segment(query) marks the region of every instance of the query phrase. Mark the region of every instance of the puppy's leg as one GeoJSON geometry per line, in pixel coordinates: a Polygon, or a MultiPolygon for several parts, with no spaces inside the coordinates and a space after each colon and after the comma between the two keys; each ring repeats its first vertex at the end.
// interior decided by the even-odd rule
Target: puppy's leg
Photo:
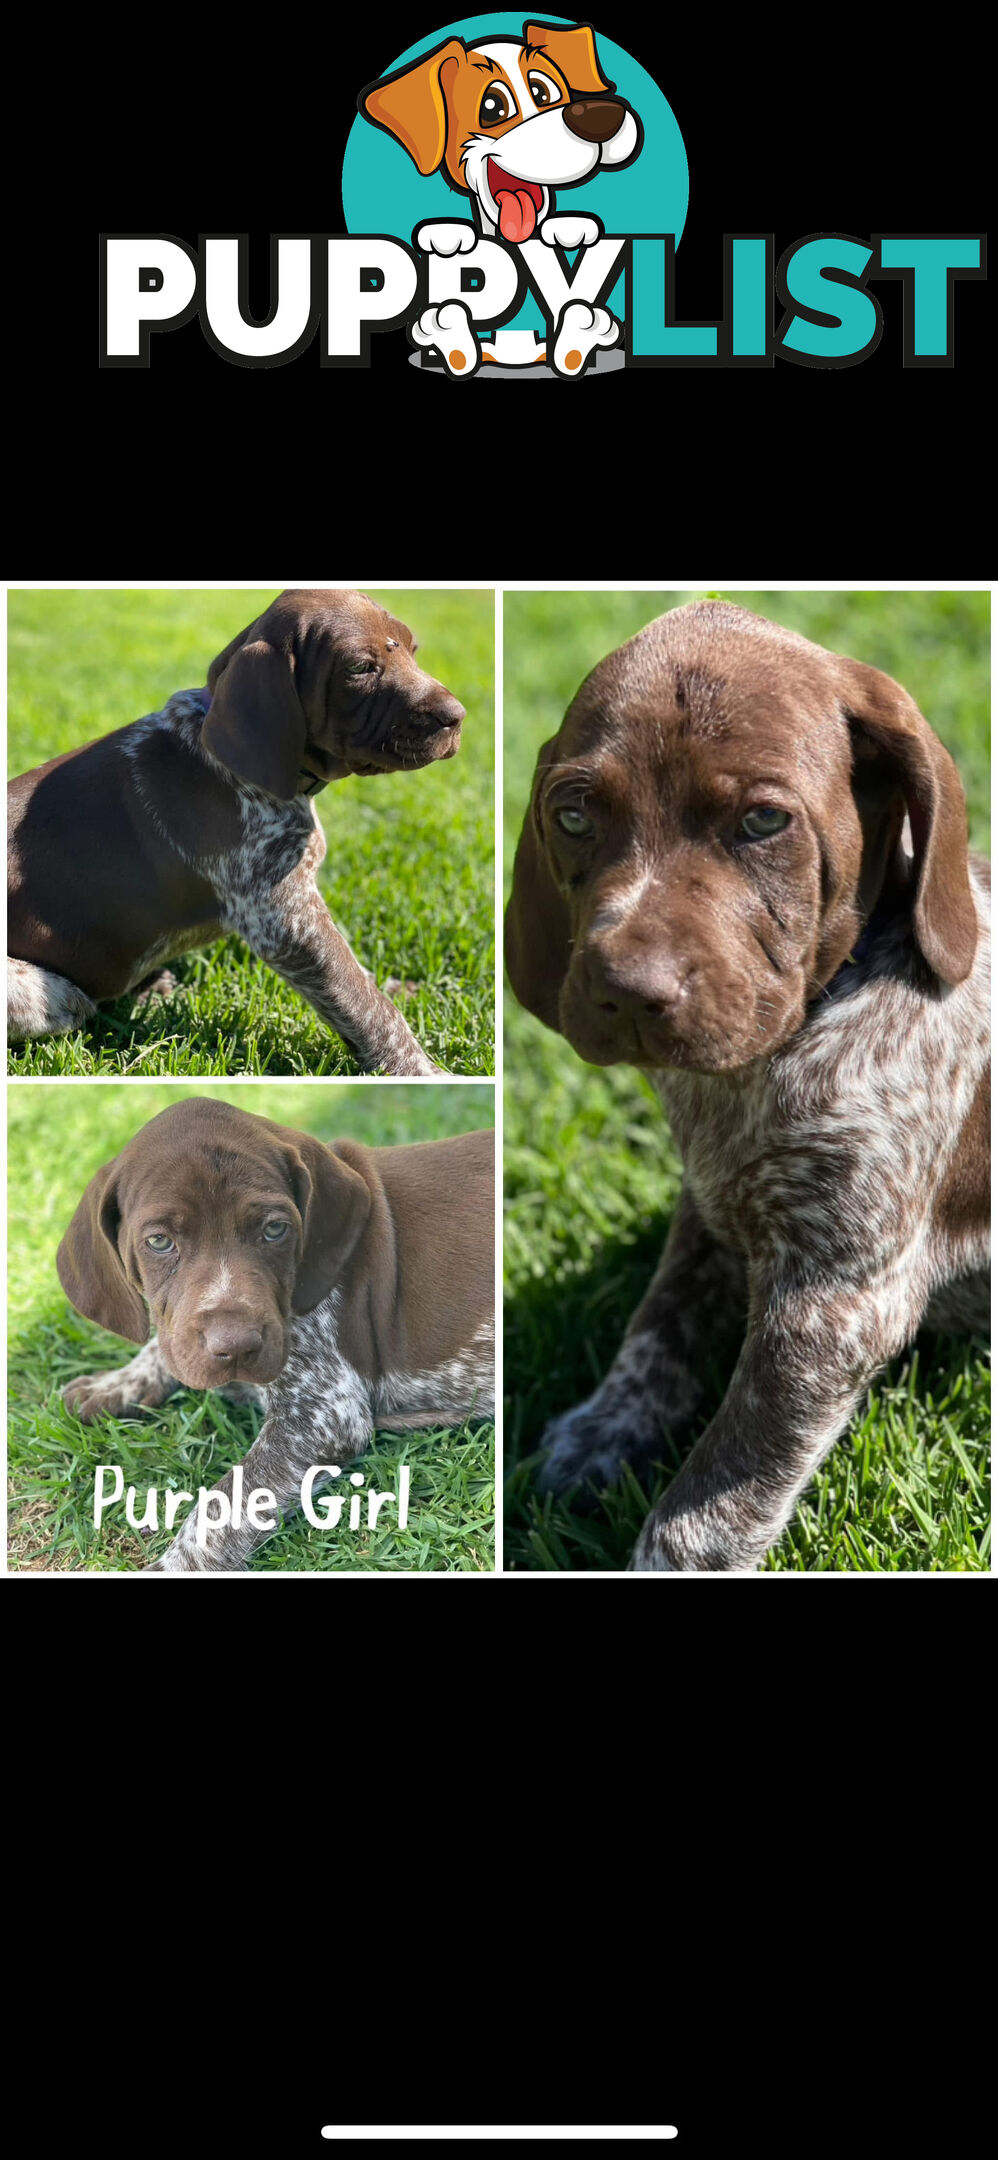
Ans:
{"type": "Polygon", "coordinates": [[[159,1407],[181,1384],[169,1371],[162,1356],[157,1337],[153,1338],[128,1364],[116,1370],[81,1375],[62,1389],[62,1399],[68,1408],[86,1424],[104,1416],[123,1416],[131,1409],[159,1407]]]}
{"type": "Polygon", "coordinates": [[[263,1510],[271,1515],[293,1513],[301,1506],[301,1483],[307,1471],[318,1464],[324,1472],[314,1480],[313,1491],[330,1482],[331,1470],[349,1461],[368,1445],[374,1429],[368,1396],[357,1375],[345,1367],[332,1369],[321,1392],[300,1389],[287,1369],[266,1391],[267,1413],[262,1429],[242,1462],[244,1506],[241,1522],[232,1523],[233,1470],[211,1490],[206,1503],[205,1543],[198,1544],[198,1510],[193,1506],[167,1552],[144,1572],[184,1573],[230,1571],[242,1568],[251,1552],[267,1539],[273,1528],[257,1528],[246,1519],[245,1503],[255,1490],[273,1493],[276,1507],[263,1510]]]}
{"type": "Polygon", "coordinates": [[[663,1433],[689,1425],[703,1401],[710,1360],[725,1361],[736,1353],[744,1331],[746,1304],[745,1269],[741,1257],[719,1246],[704,1228],[690,1192],[684,1188],[660,1264],[647,1294],[631,1320],[621,1348],[604,1382],[587,1401],[553,1421],[546,1429],[547,1460],[539,1481],[542,1489],[558,1491],[591,1481],[603,1486],[613,1482],[625,1461],[639,1467],[661,1455],[663,1433]]]}
{"type": "Polygon", "coordinates": [[[96,1015],[97,1007],[86,994],[67,978],[22,960],[8,957],[8,1039],[12,1042],[65,1033],[79,1026],[96,1015]]]}
{"type": "Polygon", "coordinates": [[[750,1329],[724,1403],[643,1527],[631,1564],[636,1571],[733,1570],[754,1568],[790,1518],[796,1499],[847,1423],[860,1398],[884,1362],[902,1348],[918,1328],[920,1311],[904,1272],[908,1256],[894,1276],[860,1288],[785,1278],[766,1286],[753,1286],[752,1310],[760,1315],[750,1329]]]}
{"type": "Polygon", "coordinates": [[[353,1050],[364,1070],[380,1068],[391,1075],[434,1074],[444,1070],[426,1056],[396,1006],[379,990],[370,973],[356,959],[342,934],[338,931],[312,879],[297,870],[267,898],[254,902],[237,895],[228,897],[222,926],[243,936],[254,951],[296,988],[353,1050]]]}

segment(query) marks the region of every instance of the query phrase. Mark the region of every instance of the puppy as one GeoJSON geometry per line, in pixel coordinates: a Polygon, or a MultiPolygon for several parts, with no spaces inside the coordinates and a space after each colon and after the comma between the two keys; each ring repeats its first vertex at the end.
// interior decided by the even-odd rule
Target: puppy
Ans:
{"type": "MultiPolygon", "coordinates": [[[[63,1391],[67,1406],[85,1421],[161,1405],[181,1384],[262,1402],[266,1420],[242,1467],[247,1487],[271,1489],[280,1509],[297,1506],[303,1472],[319,1464],[315,1490],[369,1443],[375,1428],[408,1431],[435,1424],[454,1425],[493,1409],[493,1135],[482,1131],[439,1142],[371,1149],[350,1141],[330,1145],[212,1098],[194,1097],[156,1116],[90,1181],[58,1250],[57,1265],[62,1286],[78,1312],[144,1348],[120,1370],[81,1376],[63,1391]],[[147,1306],[157,1331],[150,1343],[147,1306]]],[[[160,1573],[238,1568],[265,1534],[249,1524],[214,1522],[206,1547],[198,1546],[192,1513],[157,1568],[160,1573]]],[[[232,1472],[214,1491],[231,1503],[232,1472]]]]}
{"type": "Polygon", "coordinates": [[[172,983],[160,970],[174,957],[232,930],[296,987],[353,1049],[362,1068],[399,1074],[439,1072],[332,922],[314,881],[326,844],[310,797],[350,773],[371,777],[424,765],[456,754],[465,713],[455,697],[418,666],[411,630],[360,592],[290,590],[236,636],[211,664],[205,689],[174,694],[161,711],[22,776],[8,788],[8,1028],[12,1040],[65,1032],[92,1017],[99,1002],[172,983]]]}
{"type": "Polygon", "coordinates": [[[968,860],[964,798],[953,762],[904,689],[873,668],[839,656],[732,605],[684,606],[656,621],[594,669],[540,757],[516,861],[507,925],[508,972],[519,999],[593,1064],[631,1063],[646,1071],[666,1109],[686,1170],[681,1201],[660,1268],[603,1386],[547,1430],[546,1483],[555,1489],[612,1482],[625,1461],[643,1469],[661,1455],[663,1437],[697,1418],[710,1362],[726,1355],[735,1369],[724,1403],[645,1524],[632,1564],[658,1570],[750,1568],[762,1557],[877,1372],[919,1329],[989,1325],[989,876],[986,862],[968,860]]]}

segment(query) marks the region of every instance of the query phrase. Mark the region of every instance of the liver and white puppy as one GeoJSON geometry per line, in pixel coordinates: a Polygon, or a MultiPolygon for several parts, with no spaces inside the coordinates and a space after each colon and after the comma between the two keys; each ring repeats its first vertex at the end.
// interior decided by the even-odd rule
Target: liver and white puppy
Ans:
{"type": "Polygon", "coordinates": [[[880,1366],[927,1325],[987,1327],[989,1311],[989,876],[986,862],[968,863],[964,798],[953,762],[906,692],[886,676],[727,604],[686,605],[654,622],[591,673],[541,757],[519,846],[507,924],[508,969],[519,999],[592,1063],[630,1062],[646,1070],[667,1110],[686,1168],[681,1202],[661,1266],[602,1388],[548,1429],[547,1484],[613,1481],[625,1460],[644,1466],[660,1455],[663,1433],[695,1419],[711,1359],[740,1351],[725,1402],[646,1523],[632,1564],[643,1569],[744,1569],[762,1557],[880,1366]]]}
{"type": "MultiPolygon", "coordinates": [[[[349,1141],[327,1147],[309,1135],[206,1098],[195,1098],[160,1113],[91,1179],[57,1253],[59,1280],[76,1309],[108,1330],[147,1347],[120,1370],[82,1376],[63,1390],[67,1405],[86,1422],[161,1404],[181,1385],[260,1397],[266,1420],[242,1467],[246,1486],[274,1491],[279,1509],[297,1506],[303,1473],[315,1464],[340,1465],[366,1448],[376,1428],[403,1431],[490,1413],[493,1407],[493,1134],[479,1131],[441,1142],[372,1149],[349,1141]],[[147,1304],[158,1332],[149,1344],[147,1304]]],[[[238,1568],[267,1532],[215,1527],[204,1550],[195,1543],[193,1510],[156,1570],[174,1572],[238,1568]]],[[[231,1498],[232,1472],[214,1490],[231,1498]]]]}
{"type": "Polygon", "coordinates": [[[163,710],[23,775],[8,787],[8,1027],[12,1040],[65,1032],[92,1016],[98,1003],[137,989],[172,986],[159,972],[170,959],[231,930],[305,995],[356,1053],[361,1066],[399,1074],[439,1072],[333,923],[314,882],[326,843],[310,797],[345,775],[398,772],[456,754],[465,710],[453,695],[418,666],[411,630],[361,593],[347,590],[289,590],[235,637],[210,665],[206,688],[172,695],[163,710]]]}
{"type": "MultiPolygon", "coordinates": [[[[358,101],[362,114],[401,143],[424,176],[442,170],[450,187],[470,197],[480,233],[524,250],[539,243],[573,249],[594,244],[603,230],[597,219],[577,213],[555,216],[554,188],[578,185],[600,168],[630,164],[641,148],[640,121],[603,75],[590,25],[559,26],[526,22],[522,39],[485,33],[470,45],[453,37],[427,55],[366,87],[358,101]]],[[[549,357],[559,373],[569,377],[580,373],[595,347],[613,345],[620,329],[606,310],[569,300],[562,312],[551,354],[529,331],[501,330],[481,351],[463,302],[426,309],[411,331],[416,344],[437,346],[452,375],[473,373],[479,358],[508,365],[539,364],[549,357]]],[[[418,229],[419,246],[443,256],[472,250],[477,235],[471,225],[430,222],[418,229]]]]}

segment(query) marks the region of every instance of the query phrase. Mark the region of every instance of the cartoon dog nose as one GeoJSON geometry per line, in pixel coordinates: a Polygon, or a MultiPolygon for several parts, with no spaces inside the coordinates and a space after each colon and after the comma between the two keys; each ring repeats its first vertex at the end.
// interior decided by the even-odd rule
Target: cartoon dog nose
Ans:
{"type": "Polygon", "coordinates": [[[640,955],[614,957],[594,950],[586,957],[585,972],[588,995],[597,1009],[609,1015],[619,1014],[629,1018],[648,1016],[666,1017],[676,1010],[684,994],[686,973],[682,963],[640,955]]]}
{"type": "Polygon", "coordinates": [[[564,108],[564,120],[569,130],[584,141],[602,144],[617,133],[624,119],[625,108],[618,100],[579,98],[564,108]]]}
{"type": "Polygon", "coordinates": [[[235,1362],[242,1358],[248,1358],[262,1346],[263,1338],[262,1331],[245,1321],[233,1316],[219,1316],[205,1321],[201,1332],[205,1350],[210,1357],[224,1362],[235,1362]]]}

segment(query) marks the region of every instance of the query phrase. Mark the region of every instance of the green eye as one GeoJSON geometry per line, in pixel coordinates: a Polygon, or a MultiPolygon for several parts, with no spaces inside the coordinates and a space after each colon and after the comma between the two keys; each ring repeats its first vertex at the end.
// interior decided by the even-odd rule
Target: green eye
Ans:
{"type": "Polygon", "coordinates": [[[373,664],[367,660],[361,660],[348,663],[345,671],[348,677],[361,677],[373,672],[373,664]]]}
{"type": "Polygon", "coordinates": [[[561,830],[573,838],[587,838],[593,835],[595,828],[592,821],[579,810],[567,808],[556,812],[556,820],[561,830]]]}
{"type": "Polygon", "coordinates": [[[157,1253],[164,1253],[173,1249],[174,1242],[168,1233],[156,1233],[146,1238],[145,1243],[150,1250],[157,1253]]]}
{"type": "Polygon", "coordinates": [[[790,822],[790,813],[771,805],[756,805],[742,817],[740,830],[749,837],[755,839],[766,838],[784,830],[790,822]]]}
{"type": "Polygon", "coordinates": [[[264,1224],[263,1235],[265,1241],[275,1243],[281,1240],[286,1235],[287,1225],[283,1222],[275,1219],[264,1224]]]}

